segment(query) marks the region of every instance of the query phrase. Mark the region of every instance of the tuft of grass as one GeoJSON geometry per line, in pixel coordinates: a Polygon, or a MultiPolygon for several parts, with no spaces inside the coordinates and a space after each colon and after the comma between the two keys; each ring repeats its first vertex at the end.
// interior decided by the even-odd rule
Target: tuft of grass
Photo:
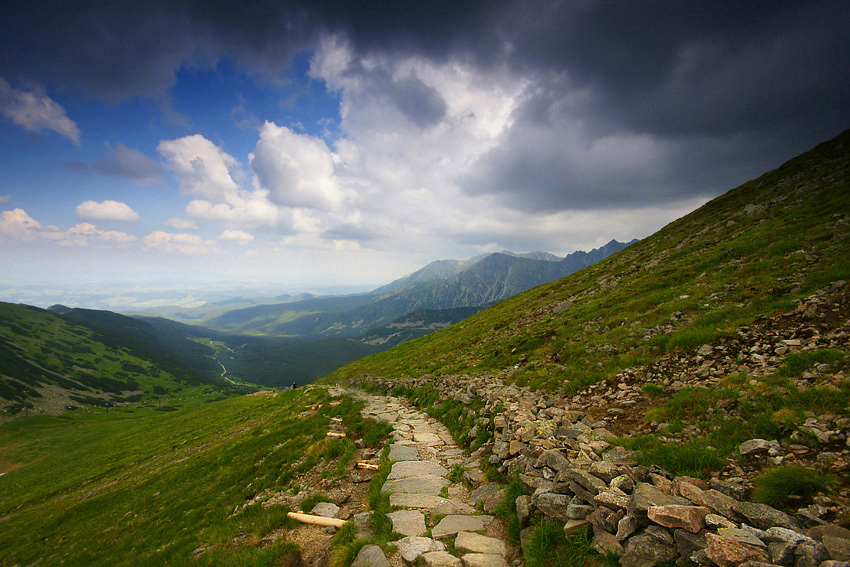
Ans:
{"type": "Polygon", "coordinates": [[[582,530],[567,538],[564,533],[563,526],[555,522],[546,521],[536,526],[527,543],[526,563],[527,567],[583,567],[587,565],[596,565],[608,562],[608,558],[600,554],[595,550],[589,530],[582,530]]]}
{"type": "Polygon", "coordinates": [[[807,371],[819,364],[829,364],[831,367],[840,364],[846,356],[844,352],[836,349],[815,350],[815,351],[787,354],[784,365],[779,371],[780,375],[787,377],[798,377],[802,376],[803,372],[807,371]]]}
{"type": "Polygon", "coordinates": [[[332,502],[332,500],[324,494],[320,492],[309,495],[303,499],[300,504],[301,509],[305,512],[309,512],[315,505],[321,502],[332,502]]]}
{"type": "Polygon", "coordinates": [[[501,519],[505,525],[512,543],[518,547],[520,544],[520,532],[522,527],[516,513],[516,501],[519,496],[527,494],[527,492],[520,481],[517,474],[511,481],[506,488],[506,494],[505,498],[495,511],[495,515],[501,519]]]}
{"type": "Polygon", "coordinates": [[[620,438],[615,441],[631,450],[640,451],[638,459],[639,463],[647,466],[655,464],[676,475],[682,475],[706,478],[710,470],[716,470],[721,468],[725,465],[725,461],[717,451],[708,447],[704,440],[697,439],[680,445],[662,442],[654,435],[646,435],[632,438],[620,438]]]}
{"type": "Polygon", "coordinates": [[[458,464],[455,464],[452,469],[447,476],[447,479],[453,483],[459,483],[463,478],[463,474],[469,469],[458,464]]]}
{"type": "Polygon", "coordinates": [[[662,394],[665,390],[663,386],[659,384],[653,383],[647,383],[642,386],[641,391],[645,394],[652,396],[662,394]]]}
{"type": "Polygon", "coordinates": [[[801,466],[794,465],[773,468],[765,471],[754,479],[753,501],[780,508],[786,508],[799,505],[809,500],[818,493],[826,490],[836,483],[835,476],[825,472],[811,470],[801,466]]]}

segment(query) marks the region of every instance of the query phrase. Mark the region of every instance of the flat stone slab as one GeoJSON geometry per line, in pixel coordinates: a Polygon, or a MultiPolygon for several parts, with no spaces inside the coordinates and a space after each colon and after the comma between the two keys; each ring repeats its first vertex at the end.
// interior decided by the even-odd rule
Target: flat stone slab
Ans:
{"type": "Polygon", "coordinates": [[[441,477],[429,475],[424,476],[400,479],[387,481],[381,489],[383,493],[398,493],[421,494],[428,494],[438,496],[444,487],[448,486],[451,482],[446,479],[441,477]]]}
{"type": "Polygon", "coordinates": [[[426,537],[408,536],[395,542],[398,552],[406,562],[412,563],[421,555],[425,553],[434,552],[445,551],[445,546],[442,542],[426,537]]]}
{"type": "Polygon", "coordinates": [[[473,505],[476,505],[497,492],[502,487],[497,483],[492,482],[484,484],[472,491],[470,495],[470,499],[473,505]]]}
{"type": "Polygon", "coordinates": [[[476,509],[462,502],[441,497],[425,494],[394,493],[390,495],[390,505],[394,506],[410,508],[422,510],[430,513],[442,515],[459,514],[474,514],[476,509]]]}
{"type": "Polygon", "coordinates": [[[432,461],[401,461],[393,464],[389,475],[386,479],[390,481],[414,477],[419,477],[427,475],[439,477],[443,477],[447,476],[449,471],[436,462],[432,461]]]}
{"type": "Polygon", "coordinates": [[[422,536],[426,533],[425,517],[422,512],[414,510],[401,510],[388,513],[387,516],[391,519],[394,531],[406,536],[422,536]]]}
{"type": "Polygon", "coordinates": [[[405,461],[415,461],[419,459],[418,450],[414,447],[395,443],[390,445],[389,458],[390,462],[405,461]]]}
{"type": "Polygon", "coordinates": [[[505,543],[498,539],[481,535],[471,532],[459,532],[455,542],[455,549],[461,549],[476,553],[506,555],[507,551],[505,543]]]}
{"type": "Polygon", "coordinates": [[[473,553],[464,555],[462,559],[464,567],[510,567],[502,555],[494,554],[473,553]]]}
{"type": "Polygon", "coordinates": [[[461,559],[450,554],[444,551],[427,552],[420,556],[424,562],[426,567],[462,567],[461,559]]]}
{"type": "Polygon", "coordinates": [[[460,515],[448,515],[441,520],[432,530],[432,537],[437,538],[455,534],[463,531],[474,532],[482,530],[493,521],[493,516],[481,515],[476,516],[460,515]]]}
{"type": "Polygon", "coordinates": [[[439,445],[444,443],[442,439],[437,435],[433,433],[420,433],[414,431],[414,441],[428,445],[439,445]]]}

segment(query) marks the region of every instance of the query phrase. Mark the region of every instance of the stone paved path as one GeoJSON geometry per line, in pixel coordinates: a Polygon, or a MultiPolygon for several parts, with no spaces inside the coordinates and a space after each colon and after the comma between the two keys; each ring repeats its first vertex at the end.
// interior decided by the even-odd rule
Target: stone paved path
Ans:
{"type": "MultiPolygon", "coordinates": [[[[462,482],[452,483],[447,477],[455,464],[470,469],[466,478],[481,479],[480,465],[455,443],[445,426],[397,398],[359,394],[367,402],[362,415],[392,423],[395,430],[389,456],[393,463],[391,472],[382,490],[390,494],[390,505],[404,508],[390,514],[394,530],[406,536],[397,542],[397,554],[407,563],[413,563],[420,557],[425,567],[507,567],[509,548],[502,539],[490,536],[499,532],[494,516],[481,514],[473,507],[470,493],[462,482]],[[424,537],[429,527],[432,537],[424,537]],[[446,549],[454,549],[453,555],[446,549]]],[[[352,565],[356,567],[372,564],[391,565],[385,557],[375,558],[377,546],[368,546],[352,565]]]]}

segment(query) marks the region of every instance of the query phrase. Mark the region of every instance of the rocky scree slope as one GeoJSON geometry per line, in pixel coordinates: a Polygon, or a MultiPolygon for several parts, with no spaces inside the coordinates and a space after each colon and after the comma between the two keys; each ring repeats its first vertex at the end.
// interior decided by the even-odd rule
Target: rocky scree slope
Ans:
{"type": "Polygon", "coordinates": [[[523,526],[537,516],[564,523],[566,531],[583,523],[592,527],[598,549],[619,554],[622,565],[653,565],[678,560],[704,565],[738,565],[750,561],[779,565],[835,565],[850,560],[848,461],[848,393],[848,278],[850,274],[850,132],[843,135],[730,192],[630,248],[572,276],[505,301],[453,327],[342,368],[331,379],[364,380],[380,388],[404,390],[438,408],[457,403],[470,404],[460,415],[474,414],[468,439],[488,439],[489,463],[507,476],[516,475],[529,493],[512,504],[523,526]],[[789,492],[779,509],[751,501],[754,480],[771,468],[826,474],[817,494],[789,492]]]}

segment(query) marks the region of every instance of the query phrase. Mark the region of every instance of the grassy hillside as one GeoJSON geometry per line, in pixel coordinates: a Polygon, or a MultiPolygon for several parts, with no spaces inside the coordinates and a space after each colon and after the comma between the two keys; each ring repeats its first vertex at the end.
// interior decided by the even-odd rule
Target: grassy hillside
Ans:
{"type": "Polygon", "coordinates": [[[723,336],[767,313],[793,307],[796,300],[836,280],[850,279],[850,131],[727,193],[627,249],[573,275],[507,299],[457,325],[346,366],[332,375],[333,379],[372,375],[389,377],[452,374],[496,373],[515,383],[569,393],[628,369],[648,364],[675,350],[694,348],[723,336]]]}
{"type": "Polygon", "coordinates": [[[58,413],[68,408],[92,405],[150,402],[168,396],[185,396],[222,390],[226,387],[215,377],[219,371],[214,360],[208,357],[212,350],[188,339],[158,334],[146,323],[107,312],[72,310],[59,314],[30,306],[0,303],[0,404],[5,418],[25,412],[26,405],[33,405],[35,410],[58,413]]]}
{"type": "Polygon", "coordinates": [[[307,483],[332,485],[349,472],[349,461],[355,454],[354,440],[364,436],[367,444],[376,445],[388,429],[360,418],[357,405],[350,399],[332,400],[323,388],[239,397],[171,413],[132,418],[100,415],[91,418],[42,416],[18,419],[0,427],[0,560],[1,565],[119,566],[124,565],[218,565],[247,566],[282,565],[298,548],[284,537],[292,525],[286,516],[288,498],[297,494],[319,496],[307,483]],[[333,426],[349,434],[347,439],[327,439],[326,432],[333,426]],[[327,471],[320,478],[317,467],[327,471]]]}

